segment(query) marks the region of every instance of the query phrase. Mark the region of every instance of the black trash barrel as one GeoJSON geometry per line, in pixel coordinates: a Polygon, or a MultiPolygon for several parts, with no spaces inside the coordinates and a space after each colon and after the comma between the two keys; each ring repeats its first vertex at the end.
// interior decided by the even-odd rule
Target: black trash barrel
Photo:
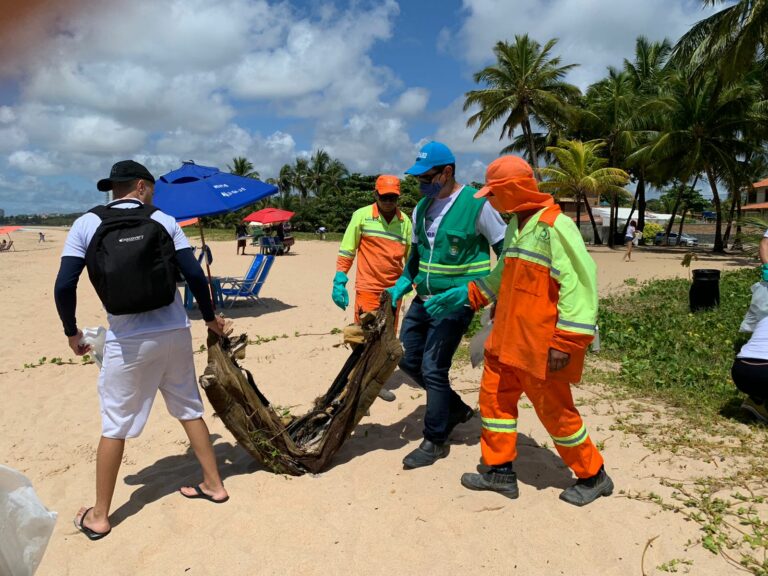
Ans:
{"type": "Polygon", "coordinates": [[[710,309],[719,306],[720,300],[719,283],[720,275],[720,271],[715,269],[696,269],[692,271],[693,281],[689,291],[689,303],[691,312],[710,309]]]}

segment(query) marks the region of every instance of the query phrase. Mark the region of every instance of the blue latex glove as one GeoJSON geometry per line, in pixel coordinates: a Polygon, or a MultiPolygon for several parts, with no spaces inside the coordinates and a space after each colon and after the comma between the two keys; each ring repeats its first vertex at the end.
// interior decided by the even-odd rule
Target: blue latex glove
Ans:
{"type": "Polygon", "coordinates": [[[406,276],[401,276],[398,280],[395,285],[385,290],[391,295],[391,303],[393,308],[397,307],[397,302],[405,295],[412,291],[412,280],[406,276]]]}
{"type": "Polygon", "coordinates": [[[332,300],[337,306],[343,310],[345,310],[349,303],[349,297],[348,292],[345,286],[348,281],[347,275],[343,272],[337,271],[334,277],[332,293],[332,300]]]}
{"type": "Polygon", "coordinates": [[[762,265],[762,281],[767,282],[768,282],[768,263],[762,265]]]}
{"type": "Polygon", "coordinates": [[[434,318],[438,318],[459,310],[464,306],[469,304],[468,285],[452,288],[427,300],[424,305],[425,311],[434,318]]]}

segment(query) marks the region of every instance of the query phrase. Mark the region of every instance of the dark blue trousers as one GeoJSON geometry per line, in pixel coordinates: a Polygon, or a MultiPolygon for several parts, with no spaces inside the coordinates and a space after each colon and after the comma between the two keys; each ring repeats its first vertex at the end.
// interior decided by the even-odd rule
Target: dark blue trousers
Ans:
{"type": "Polygon", "coordinates": [[[424,424],[424,438],[440,445],[447,441],[451,418],[463,416],[469,408],[450,387],[449,373],[453,357],[475,313],[468,307],[445,317],[434,319],[428,315],[420,298],[416,296],[402,323],[400,339],[405,351],[398,366],[419,385],[427,391],[427,403],[424,424]]]}

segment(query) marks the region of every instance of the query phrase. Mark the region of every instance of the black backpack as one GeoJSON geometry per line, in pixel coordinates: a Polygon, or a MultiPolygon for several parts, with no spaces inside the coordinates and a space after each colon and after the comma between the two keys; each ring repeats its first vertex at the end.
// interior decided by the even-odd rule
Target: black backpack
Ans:
{"type": "Polygon", "coordinates": [[[104,307],[110,314],[117,315],[132,314],[150,311],[169,305],[174,301],[176,293],[177,265],[173,239],[163,225],[150,217],[158,208],[142,204],[135,208],[115,208],[111,206],[98,206],[88,211],[100,217],[101,221],[86,251],[85,259],[89,277],[104,307]]]}

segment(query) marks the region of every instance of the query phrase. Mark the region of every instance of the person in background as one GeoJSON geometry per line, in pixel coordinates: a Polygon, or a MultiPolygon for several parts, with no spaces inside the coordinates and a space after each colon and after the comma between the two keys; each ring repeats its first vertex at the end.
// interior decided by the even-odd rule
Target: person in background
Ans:
{"type": "Polygon", "coordinates": [[[448,436],[456,426],[472,419],[474,412],[451,387],[449,375],[453,357],[474,315],[472,309],[463,305],[442,319],[432,318],[425,310],[425,304],[434,296],[490,272],[490,247],[499,255],[502,247],[506,226],[497,211],[492,208],[484,198],[475,198],[475,189],[457,182],[455,172],[456,167],[454,155],[445,144],[432,141],[422,147],[414,165],[405,172],[418,178],[422,198],[413,212],[413,246],[404,273],[390,290],[393,305],[416,286],[417,295],[403,320],[400,338],[405,350],[398,367],[426,391],[426,411],[424,419],[423,442],[403,459],[404,468],[411,469],[431,465],[449,454],[448,436]]]}
{"type": "Polygon", "coordinates": [[[759,246],[759,254],[762,265],[762,279],[764,282],[768,282],[768,230],[766,230],[762,239],[759,246]]]}
{"type": "Polygon", "coordinates": [[[625,261],[631,261],[631,255],[634,244],[636,229],[637,224],[635,220],[631,220],[627,228],[624,239],[626,248],[626,252],[623,259],[625,261]]]}
{"type": "Polygon", "coordinates": [[[238,223],[236,227],[235,233],[237,241],[236,254],[240,254],[245,255],[246,244],[248,237],[248,231],[246,225],[242,223],[238,223]]]}
{"type": "MultiPolygon", "coordinates": [[[[348,225],[338,251],[336,271],[333,281],[332,301],[344,311],[350,302],[347,289],[348,273],[357,255],[357,266],[355,287],[354,320],[359,323],[361,313],[378,310],[382,291],[393,286],[402,273],[411,246],[412,224],[408,216],[399,210],[400,179],[393,175],[380,175],[376,181],[374,194],[375,202],[354,212],[348,225]]],[[[396,396],[390,391],[383,388],[379,395],[383,400],[394,401],[396,396]]],[[[395,307],[395,326],[397,326],[400,301],[395,307]]]]}
{"type": "MultiPolygon", "coordinates": [[[[226,502],[229,497],[220,476],[208,429],[203,419],[203,406],[195,374],[190,323],[177,290],[172,303],[145,312],[107,315],[109,324],[98,385],[102,422],[102,432],[96,455],[96,497],[94,507],[81,507],[74,520],[75,526],[91,540],[99,540],[111,532],[109,514],[126,439],[140,436],[158,390],[162,393],[169,412],[180,421],[202,469],[203,481],[197,485],[181,487],[180,493],[187,498],[200,498],[216,503],[226,502]]],[[[83,334],[78,327],[76,317],[77,289],[79,277],[86,265],[86,253],[102,222],[96,214],[88,212],[75,221],[67,236],[54,289],[55,303],[71,350],[80,357],[91,348],[82,342],[83,334]]],[[[194,294],[207,327],[217,335],[224,336],[224,319],[215,315],[206,278],[195,258],[185,235],[173,217],[156,210],[149,216],[165,229],[175,250],[174,262],[163,262],[173,268],[172,277],[178,267],[194,294]]],[[[112,190],[114,201],[106,206],[127,211],[152,204],[155,179],[143,165],[129,159],[114,164],[109,177],[98,181],[97,188],[103,192],[112,190]]],[[[120,263],[110,262],[110,269],[120,269],[120,263]]],[[[130,291],[135,288],[124,284],[123,290],[130,291]]]]}
{"type": "Polygon", "coordinates": [[[513,463],[517,459],[518,401],[524,392],[551,437],[560,456],[578,477],[576,483],[560,493],[560,499],[579,507],[612,493],[615,486],[604,470],[603,459],[590,437],[572,398],[570,384],[580,382],[586,350],[594,336],[598,301],[596,267],[574,222],[563,214],[550,194],[540,193],[530,165],[518,156],[504,156],[493,161],[487,168],[485,185],[476,196],[486,197],[497,210],[511,215],[502,256],[491,274],[445,292],[430,299],[425,305],[428,315],[438,318],[469,305],[475,311],[496,301],[496,309],[492,331],[485,344],[485,359],[480,391],[481,443],[483,463],[489,467],[486,472],[462,474],[461,483],[468,489],[495,491],[511,499],[519,495],[513,463]]]}

